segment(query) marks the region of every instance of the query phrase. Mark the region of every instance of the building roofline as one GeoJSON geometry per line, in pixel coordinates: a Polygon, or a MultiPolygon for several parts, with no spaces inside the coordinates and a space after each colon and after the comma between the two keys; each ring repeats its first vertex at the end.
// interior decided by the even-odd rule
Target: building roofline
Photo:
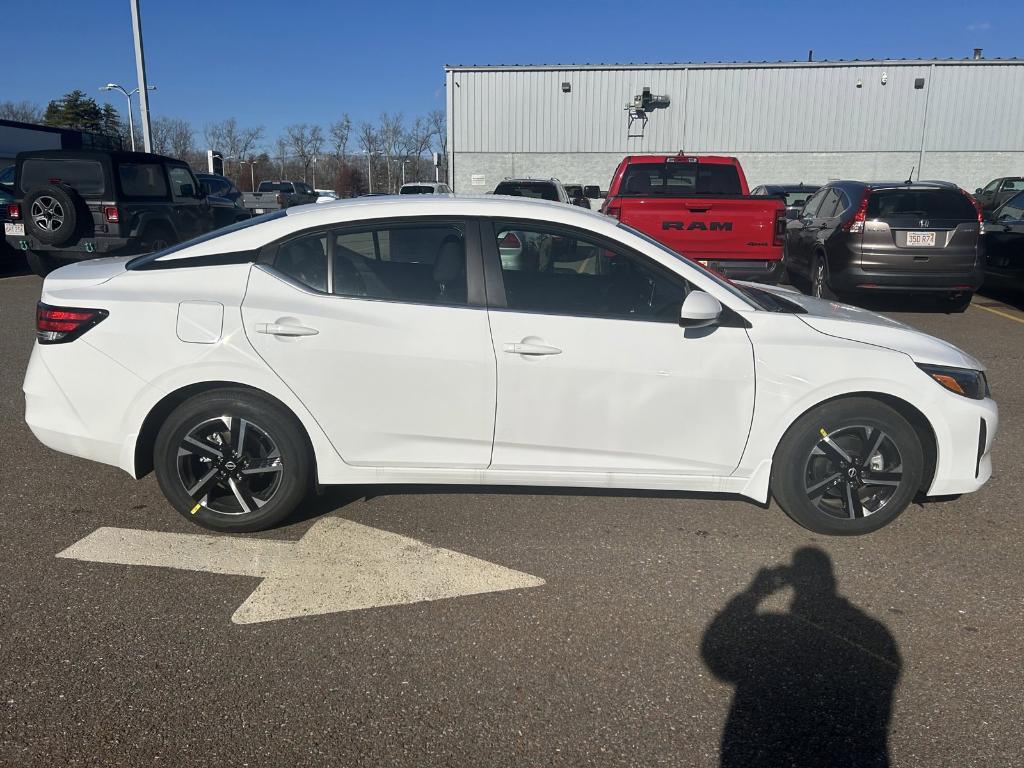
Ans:
{"type": "Polygon", "coordinates": [[[502,65],[480,64],[448,64],[444,66],[446,72],[489,71],[568,71],[591,70],[636,70],[721,69],[784,68],[805,68],[926,66],[930,65],[959,66],[975,66],[1024,65],[1024,58],[951,59],[875,59],[853,60],[715,62],[667,63],[614,63],[520,64],[502,65]]]}

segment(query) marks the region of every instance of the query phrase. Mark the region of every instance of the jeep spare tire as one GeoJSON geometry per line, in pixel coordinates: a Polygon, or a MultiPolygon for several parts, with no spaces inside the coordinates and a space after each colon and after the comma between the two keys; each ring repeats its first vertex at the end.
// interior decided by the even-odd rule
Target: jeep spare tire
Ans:
{"type": "Polygon", "coordinates": [[[80,199],[75,191],[67,187],[55,185],[45,185],[28,191],[22,206],[27,233],[44,244],[58,246],[68,243],[74,236],[78,228],[78,212],[80,199]]]}

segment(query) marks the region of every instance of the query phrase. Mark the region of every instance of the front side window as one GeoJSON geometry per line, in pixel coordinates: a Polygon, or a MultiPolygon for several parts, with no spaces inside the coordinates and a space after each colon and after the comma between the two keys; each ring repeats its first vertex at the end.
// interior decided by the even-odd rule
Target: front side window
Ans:
{"type": "Polygon", "coordinates": [[[994,180],[984,187],[983,192],[989,193],[994,192],[1000,187],[1001,180],[999,179],[994,180]]]}
{"type": "Polygon", "coordinates": [[[158,163],[121,163],[118,167],[118,174],[123,194],[128,197],[143,198],[165,198],[167,194],[167,185],[162,166],[158,163]]]}
{"type": "Polygon", "coordinates": [[[328,285],[327,235],[320,233],[297,238],[281,244],[278,248],[274,258],[273,266],[279,272],[316,291],[327,292],[328,285]]]}
{"type": "Polygon", "coordinates": [[[61,183],[73,188],[82,196],[95,196],[104,194],[104,175],[103,168],[99,162],[92,160],[26,159],[22,164],[20,185],[23,193],[42,185],[53,183],[61,183]]]}
{"type": "Polygon", "coordinates": [[[179,166],[168,166],[168,172],[174,197],[177,198],[190,198],[195,196],[195,188],[193,178],[191,174],[186,168],[179,166]]]}
{"type": "Polygon", "coordinates": [[[998,220],[1002,221],[1017,221],[1024,220],[1024,192],[1020,192],[1008,200],[999,210],[998,220]]]}
{"type": "Polygon", "coordinates": [[[668,275],[646,260],[623,249],[613,248],[569,230],[563,231],[515,223],[494,225],[508,307],[513,310],[565,315],[677,322],[687,288],[683,279],[668,275]]]}
{"type": "Polygon", "coordinates": [[[337,295],[419,303],[462,305],[467,304],[467,283],[465,229],[461,224],[438,223],[388,227],[369,230],[336,232],[333,241],[333,292],[337,295]]]}
{"type": "Polygon", "coordinates": [[[822,188],[808,199],[803,209],[803,216],[807,218],[812,218],[816,216],[825,198],[830,190],[827,188],[822,188]]]}

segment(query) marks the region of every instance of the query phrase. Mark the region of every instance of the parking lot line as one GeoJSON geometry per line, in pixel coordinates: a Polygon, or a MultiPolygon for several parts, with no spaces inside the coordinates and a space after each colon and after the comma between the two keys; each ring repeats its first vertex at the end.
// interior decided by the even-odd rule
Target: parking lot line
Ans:
{"type": "Polygon", "coordinates": [[[1016,322],[1024,324],[1024,318],[1018,317],[997,309],[977,304],[973,304],[970,306],[998,315],[1016,322]]]}

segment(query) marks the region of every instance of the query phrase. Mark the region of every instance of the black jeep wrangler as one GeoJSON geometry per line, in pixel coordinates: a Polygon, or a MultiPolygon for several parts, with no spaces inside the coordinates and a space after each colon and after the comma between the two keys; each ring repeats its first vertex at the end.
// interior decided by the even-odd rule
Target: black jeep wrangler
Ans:
{"type": "Polygon", "coordinates": [[[209,199],[186,163],[156,154],[97,150],[45,150],[21,153],[17,156],[14,186],[15,204],[8,208],[4,234],[9,245],[25,252],[30,268],[41,277],[68,262],[106,255],[129,255],[155,251],[215,229],[215,200],[209,199]]]}

